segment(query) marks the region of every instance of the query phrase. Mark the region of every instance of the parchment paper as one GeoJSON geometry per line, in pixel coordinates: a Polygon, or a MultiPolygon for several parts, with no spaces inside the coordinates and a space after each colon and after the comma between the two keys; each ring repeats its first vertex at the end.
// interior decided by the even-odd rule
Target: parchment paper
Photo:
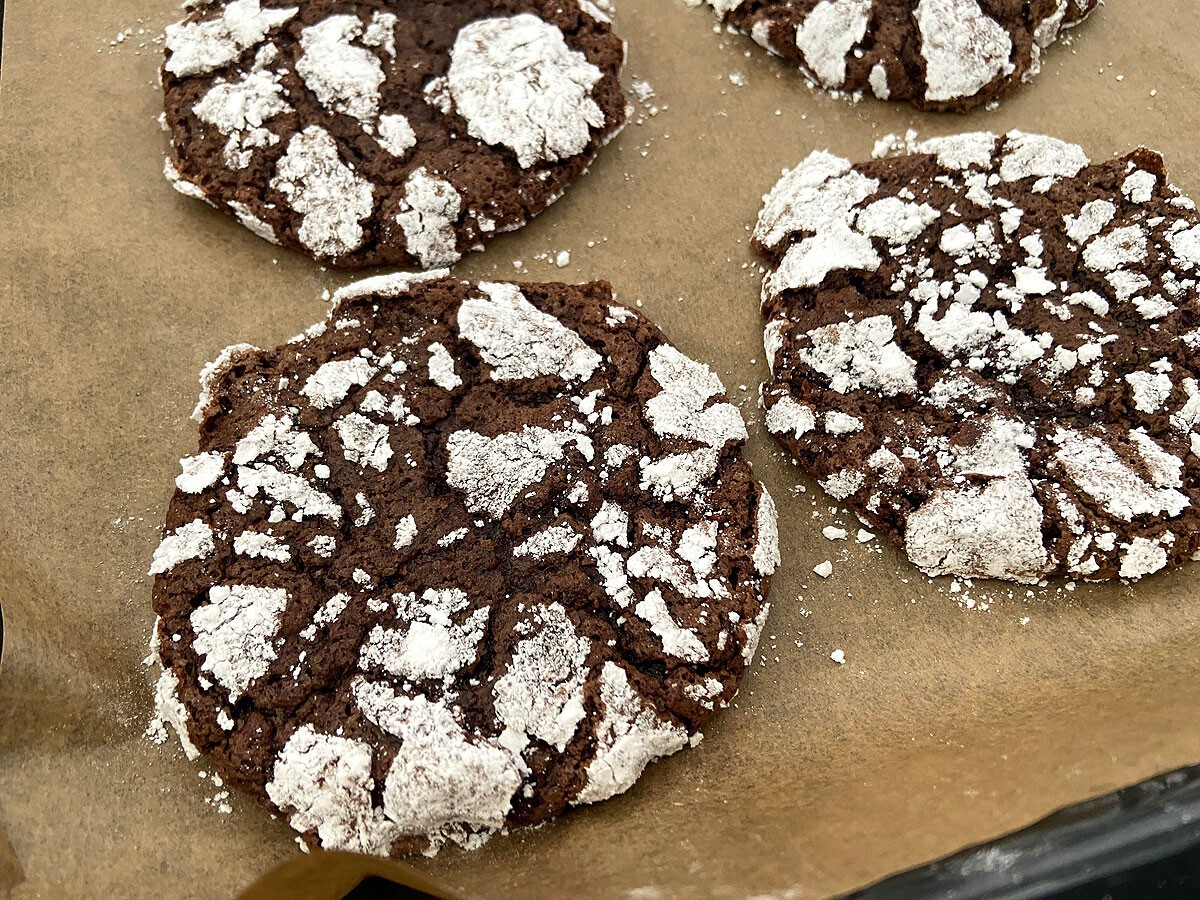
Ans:
{"type": "MultiPolygon", "coordinates": [[[[1058,807],[1200,759],[1200,622],[1196,567],[1137,585],[1025,591],[929,582],[893,551],[824,539],[823,525],[855,527],[782,457],[762,428],[753,396],[764,371],[755,263],[746,230],[777,174],[817,147],[864,159],[885,132],[1023,128],[1081,142],[1097,159],[1145,144],[1164,151],[1176,182],[1199,199],[1197,22],[1192,0],[1113,0],[1050,54],[1045,74],[995,111],[964,117],[928,115],[867,99],[856,104],[811,92],[796,74],[678,0],[618,0],[617,26],[630,43],[628,74],[648,80],[663,111],[629,127],[553,210],[459,266],[460,276],[613,281],[626,302],[638,301],[685,352],[715,365],[751,420],[750,456],[781,507],[784,557],[760,665],[699,747],[653,766],[629,794],[535,831],[497,838],[477,853],[447,852],[415,865],[470,898],[821,898],[1019,827],[1058,807]],[[824,559],[836,565],[828,581],[810,573],[824,559]],[[565,269],[537,256],[570,250],[565,269]]],[[[147,567],[180,458],[196,450],[190,421],[200,366],[233,341],[272,346],[324,316],[321,292],[351,279],[260,241],[225,217],[175,194],[162,179],[154,35],[178,14],[169,0],[7,0],[0,116],[0,591],[11,628],[0,690],[0,821],[20,864],[4,866],[15,898],[228,898],[298,851],[288,829],[235,792],[223,814],[218,790],[174,748],[144,741],[152,675],[141,668],[151,621],[147,567]]]]}

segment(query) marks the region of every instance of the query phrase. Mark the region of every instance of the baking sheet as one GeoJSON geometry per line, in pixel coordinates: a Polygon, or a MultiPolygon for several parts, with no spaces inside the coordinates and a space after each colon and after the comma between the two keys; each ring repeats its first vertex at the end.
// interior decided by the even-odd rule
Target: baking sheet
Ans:
{"type": "MultiPolygon", "coordinates": [[[[753,396],[764,373],[755,263],[746,241],[762,192],[814,147],[864,159],[880,136],[916,127],[923,136],[966,129],[1046,131],[1082,143],[1096,159],[1144,144],[1163,150],[1176,183],[1199,198],[1197,25],[1190,0],[1113,0],[1051,53],[1042,77],[996,110],[955,118],[867,100],[855,104],[810,91],[799,77],[740,37],[716,33],[709,13],[674,0],[618,0],[617,26],[631,44],[627,75],[647,80],[657,96],[636,104],[635,121],[561,202],[521,232],[503,237],[456,269],[465,278],[611,279],[626,302],[638,301],[685,352],[714,364],[751,421],[750,456],[780,505],[784,557],[760,664],[699,747],[653,766],[629,794],[533,831],[494,839],[478,853],[448,851],[415,865],[468,897],[692,898],[822,898],[1018,828],[1059,807],[1200,759],[1200,618],[1196,613],[1198,568],[1126,586],[1016,590],[928,581],[891,550],[823,539],[823,525],[856,527],[782,457],[763,429],[753,396]],[[822,581],[810,569],[829,558],[835,574],[822,581]],[[564,248],[572,261],[561,270],[551,260],[564,248]]],[[[0,895],[14,880],[13,898],[228,898],[298,851],[287,828],[235,793],[227,798],[175,749],[145,742],[152,675],[141,668],[150,627],[148,564],[180,458],[196,449],[192,409],[199,367],[230,342],[275,345],[324,315],[321,293],[353,278],[261,242],[223,216],[175,194],[162,179],[154,35],[178,13],[167,0],[7,0],[0,108],[0,588],[9,627],[0,692],[0,823],[20,865],[0,854],[0,895]]]]}

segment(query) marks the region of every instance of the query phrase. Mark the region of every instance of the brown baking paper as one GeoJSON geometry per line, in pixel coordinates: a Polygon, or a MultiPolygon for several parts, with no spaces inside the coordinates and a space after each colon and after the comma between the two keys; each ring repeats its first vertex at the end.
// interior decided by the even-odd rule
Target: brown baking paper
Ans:
{"type": "MultiPolygon", "coordinates": [[[[784,565],[776,579],[767,637],[737,702],[710,727],[701,746],[654,765],[628,794],[535,830],[496,838],[476,853],[447,850],[415,867],[468,898],[822,898],[1023,826],[1054,809],[1200,759],[1200,566],[1138,584],[1032,590],[976,585],[957,593],[918,574],[894,551],[852,541],[857,526],[791,466],[764,432],[754,396],[764,371],[755,264],[746,231],[778,173],[818,147],[861,160],[886,132],[1023,128],[1080,142],[1097,159],[1145,144],[1164,152],[1176,183],[1200,199],[1198,27],[1192,0],[1113,0],[1050,54],[1044,75],[993,111],[963,117],[917,113],[905,106],[840,100],[810,91],[798,76],[741,37],[715,33],[711,15],[675,0],[618,0],[617,26],[631,46],[627,73],[652,85],[657,116],[636,102],[635,120],[562,201],[520,233],[503,237],[456,269],[465,278],[611,279],[625,302],[640,303],[684,351],[715,366],[751,422],[750,458],[780,505],[784,565]],[[820,532],[831,523],[851,528],[850,542],[830,543],[820,532]],[[835,564],[828,581],[810,571],[827,558],[835,564]]],[[[273,346],[325,315],[321,292],[353,278],[262,242],[222,215],[174,193],[163,179],[155,35],[178,14],[169,0],[8,0],[0,100],[0,593],[9,624],[0,696],[0,824],[20,862],[0,865],[14,898],[229,898],[299,851],[288,828],[236,792],[226,800],[176,748],[145,741],[153,674],[142,668],[152,619],[147,568],[181,457],[197,448],[191,413],[200,366],[233,341],[273,346]]],[[[298,896],[293,886],[254,897],[298,896]]]]}

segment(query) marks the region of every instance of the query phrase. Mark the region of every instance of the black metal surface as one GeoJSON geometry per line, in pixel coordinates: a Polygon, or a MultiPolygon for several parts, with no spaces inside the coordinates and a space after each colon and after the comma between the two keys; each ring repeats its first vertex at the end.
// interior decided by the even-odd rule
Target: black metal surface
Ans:
{"type": "Polygon", "coordinates": [[[1183,860],[1185,868],[1200,849],[1200,766],[1171,773],[1054,814],[1026,830],[916,870],[907,872],[846,896],[841,900],[1047,900],[1073,890],[1081,890],[1172,859],[1183,860]]]}
{"type": "Polygon", "coordinates": [[[434,896],[414,888],[403,886],[379,877],[372,876],[366,879],[347,896],[344,900],[438,900],[434,896]]]}
{"type": "MultiPolygon", "coordinates": [[[[844,896],[839,900],[1200,900],[1200,770],[1199,766],[1171,773],[1054,814],[1023,831],[844,896]]],[[[430,896],[376,877],[363,882],[346,900],[405,900],[430,896]]]]}

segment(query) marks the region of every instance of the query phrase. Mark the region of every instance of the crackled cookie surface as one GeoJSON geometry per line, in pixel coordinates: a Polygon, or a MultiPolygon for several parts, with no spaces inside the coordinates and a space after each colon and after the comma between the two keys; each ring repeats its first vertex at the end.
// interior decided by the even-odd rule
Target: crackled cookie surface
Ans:
{"type": "Polygon", "coordinates": [[[1179,565],[1200,549],[1200,298],[1200,218],[1193,203],[1169,185],[1161,156],[1146,150],[1093,165],[1080,147],[1050,138],[1013,132],[1008,135],[968,134],[926,141],[910,155],[858,164],[818,151],[784,176],[766,198],[753,239],[772,264],[761,293],[772,378],[762,387],[768,428],[827,490],[904,546],[911,560],[926,572],[1032,582],[1053,575],[1090,579],[1138,578],[1179,565]]]}
{"type": "Polygon", "coordinates": [[[196,415],[201,423],[200,452],[184,460],[154,562],[159,717],[174,726],[189,754],[206,753],[216,771],[283,814],[310,844],[380,854],[433,850],[448,840],[474,847],[498,828],[542,822],[571,806],[602,800],[630,788],[648,762],[697,740],[699,727],[730,701],[754,653],[768,609],[764,592],[778,559],[774,506],[741,457],[746,427],[712,371],[677,351],[654,325],[614,301],[609,285],[507,284],[381,277],[342,290],[328,321],[273,351],[233,346],[206,370],[196,415]]]}
{"type": "Polygon", "coordinates": [[[625,52],[603,12],[586,0],[357,0],[234,0],[203,4],[165,31],[164,124],[171,141],[164,173],[178,191],[227,211],[257,235],[341,267],[391,263],[427,269],[451,264],[499,232],[515,230],[556,200],[625,121],[625,103],[617,80],[625,52]]]}
{"type": "Polygon", "coordinates": [[[827,89],[870,93],[880,99],[906,100],[921,108],[935,110],[965,110],[981,105],[1039,74],[1043,51],[1056,41],[1063,29],[1080,23],[1098,4],[1100,0],[1031,0],[1022,4],[1000,0],[740,0],[688,0],[695,5],[707,1],[728,25],[750,35],[756,43],[799,67],[816,84],[827,89]]]}

